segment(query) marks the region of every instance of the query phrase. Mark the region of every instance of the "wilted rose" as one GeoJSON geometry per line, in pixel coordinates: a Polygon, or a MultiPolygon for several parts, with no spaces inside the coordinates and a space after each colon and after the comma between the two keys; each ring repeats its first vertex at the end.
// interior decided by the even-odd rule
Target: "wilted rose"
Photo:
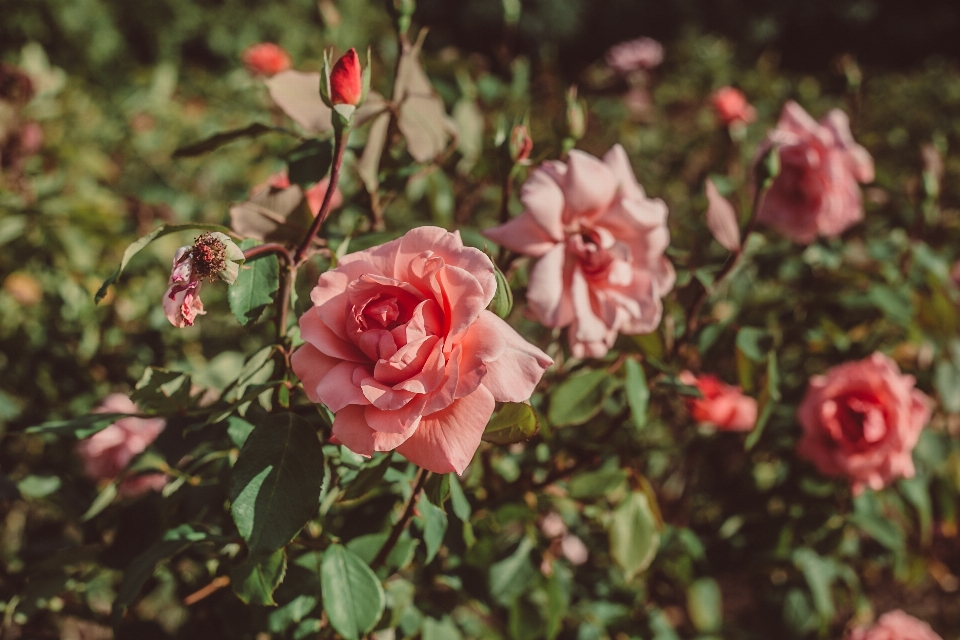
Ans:
{"type": "Polygon", "coordinates": [[[842,364],[831,369],[825,375],[812,378],[805,396],[798,409],[798,418],[803,430],[803,436],[798,446],[798,454],[812,462],[826,475],[847,477],[851,482],[854,493],[861,493],[866,485],[877,491],[896,478],[913,476],[915,472],[911,453],[930,417],[930,402],[926,395],[914,388],[915,382],[913,376],[901,374],[895,362],[880,352],[865,359],[842,364]]]}
{"type": "Polygon", "coordinates": [[[850,132],[848,116],[835,108],[818,124],[796,103],[791,101],[784,106],[777,128],[770,133],[758,150],[758,161],[773,147],[779,158],[780,171],[762,200],[757,215],[758,219],[798,243],[809,244],[819,235],[831,237],[838,235],[864,217],[859,183],[871,182],[874,177],[873,161],[868,152],[854,141],[850,132]]]}
{"type": "Polygon", "coordinates": [[[736,123],[748,124],[756,120],[756,110],[749,104],[741,91],[731,86],[726,86],[717,90],[712,97],[712,104],[721,122],[727,127],[736,123]]]}
{"type": "Polygon", "coordinates": [[[926,623],[899,610],[894,610],[881,616],[873,627],[856,629],[848,636],[846,640],[943,640],[940,636],[926,623]]]}
{"type": "Polygon", "coordinates": [[[663,60],[664,52],[662,44],[655,40],[648,37],[642,37],[615,45],[606,52],[606,63],[618,73],[626,74],[632,71],[652,69],[660,65],[663,60]]]}
{"type": "Polygon", "coordinates": [[[739,387],[726,384],[713,375],[703,374],[696,376],[687,370],[679,375],[680,381],[687,385],[694,386],[701,392],[703,398],[687,398],[686,401],[695,420],[715,425],[718,429],[726,431],[749,431],[754,427],[757,417],[757,403],[755,399],[745,395],[739,387]]]}
{"type": "Polygon", "coordinates": [[[323,273],[311,295],[314,306],[300,318],[301,337],[306,341],[292,356],[292,365],[311,401],[324,403],[335,415],[333,437],[356,453],[369,456],[376,451],[396,450],[412,462],[437,473],[462,472],[473,457],[496,401],[526,401],[552,359],[530,344],[487,308],[497,288],[494,266],[484,252],[464,246],[459,235],[436,227],[420,227],[389,243],[342,257],[336,269],[323,273]]]}
{"type": "Polygon", "coordinates": [[[662,312],[661,298],[673,288],[675,271],[663,254],[669,244],[666,205],[659,199],[648,199],[636,180],[624,149],[617,144],[601,160],[578,150],[570,151],[568,163],[553,161],[545,163],[532,173],[520,192],[525,211],[504,225],[484,231],[486,236],[513,251],[539,258],[530,273],[527,301],[537,320],[550,327],[569,327],[568,338],[575,357],[603,357],[620,334],[651,333],[659,324],[662,312]]]}
{"type": "Polygon", "coordinates": [[[355,49],[353,47],[337,61],[330,72],[330,100],[333,105],[343,104],[355,106],[359,104],[362,94],[362,76],[359,58],[355,49]]]}
{"type": "MultiPolygon", "coordinates": [[[[104,429],[77,444],[77,453],[81,460],[85,476],[97,482],[114,480],[125,470],[133,458],[144,451],[165,428],[164,418],[149,418],[127,417],[118,420],[104,429]]],[[[126,497],[135,497],[150,490],[156,490],[166,485],[167,477],[160,472],[128,477],[120,483],[119,492],[126,497]]],[[[125,394],[109,394],[93,413],[139,413],[139,408],[125,394]]]]}
{"type": "Polygon", "coordinates": [[[206,314],[199,296],[200,287],[204,279],[212,280],[218,278],[230,284],[234,282],[239,272],[239,266],[244,260],[243,251],[225,234],[214,232],[204,234],[197,238],[193,245],[179,248],[175,254],[167,289],[162,302],[165,314],[170,323],[179,328],[193,325],[196,316],[206,314]]]}
{"type": "Polygon", "coordinates": [[[267,76],[272,76],[290,68],[292,64],[291,56],[281,47],[273,43],[258,43],[245,48],[241,56],[243,63],[251,73],[267,76]]]}

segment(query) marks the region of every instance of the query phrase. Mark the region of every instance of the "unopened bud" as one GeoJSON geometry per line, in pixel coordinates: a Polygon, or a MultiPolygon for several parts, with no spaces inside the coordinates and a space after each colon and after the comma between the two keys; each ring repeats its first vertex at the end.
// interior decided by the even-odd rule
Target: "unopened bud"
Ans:
{"type": "Polygon", "coordinates": [[[574,140],[579,140],[584,136],[586,129],[586,117],[582,105],[577,96],[577,90],[576,86],[571,86],[566,97],[566,118],[567,122],[568,136],[574,140]]]}
{"type": "Polygon", "coordinates": [[[533,140],[526,125],[522,124],[518,124],[512,128],[509,144],[510,157],[514,164],[525,163],[531,154],[533,147],[533,140]]]}
{"type": "Polygon", "coordinates": [[[330,74],[330,100],[332,105],[338,105],[342,104],[356,106],[360,103],[362,94],[362,73],[359,58],[355,49],[352,48],[335,63],[330,74]]]}

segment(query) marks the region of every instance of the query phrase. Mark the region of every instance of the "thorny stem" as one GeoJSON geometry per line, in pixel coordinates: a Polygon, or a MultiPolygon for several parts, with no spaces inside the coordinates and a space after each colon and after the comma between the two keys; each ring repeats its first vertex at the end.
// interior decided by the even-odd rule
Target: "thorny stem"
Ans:
{"type": "Polygon", "coordinates": [[[420,468],[417,472],[413,489],[399,520],[395,524],[392,529],[388,538],[370,565],[373,570],[379,568],[386,560],[398,541],[400,536],[409,524],[411,518],[418,498],[430,474],[428,470],[420,468]]]}
{"type": "Polygon", "coordinates": [[[329,183],[321,207],[308,232],[293,256],[293,266],[298,267],[306,258],[307,253],[314,239],[318,233],[329,212],[333,195],[337,187],[345,150],[345,139],[349,130],[349,126],[341,128],[335,128],[334,141],[334,156],[329,183]]]}
{"type": "Polygon", "coordinates": [[[719,287],[735,270],[742,260],[749,237],[755,229],[757,218],[757,212],[767,191],[761,187],[757,189],[753,202],[750,218],[744,228],[740,245],[710,286],[703,286],[701,293],[693,304],[687,317],[684,332],[680,338],[675,340],[670,356],[677,356],[682,345],[690,340],[694,331],[698,328],[700,317],[704,304],[719,287]]]}

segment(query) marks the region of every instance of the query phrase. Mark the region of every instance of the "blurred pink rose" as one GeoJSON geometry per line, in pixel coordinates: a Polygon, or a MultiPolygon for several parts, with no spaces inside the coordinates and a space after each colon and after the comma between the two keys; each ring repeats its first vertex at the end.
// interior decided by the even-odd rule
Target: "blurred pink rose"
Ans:
{"type": "Polygon", "coordinates": [[[513,251],[540,258],[530,272],[527,302],[538,320],[549,327],[569,327],[568,338],[575,357],[603,357],[619,334],[649,333],[657,328],[662,314],[661,298],[672,289],[676,274],[663,253],[669,244],[666,205],[659,199],[648,199],[636,180],[624,149],[617,144],[600,160],[576,149],[570,152],[568,162],[550,161],[537,168],[523,186],[520,197],[526,211],[502,226],[486,230],[484,235],[513,251]]]}
{"type": "Polygon", "coordinates": [[[806,244],[813,242],[817,235],[835,237],[864,217],[859,183],[869,183],[875,178],[873,160],[867,151],[853,140],[846,114],[834,108],[818,125],[797,103],[791,101],[785,105],[776,129],[769,133],[767,139],[758,149],[757,161],[774,145],[779,151],[780,172],[765,195],[757,214],[759,220],[796,242],[806,244]]]}
{"type": "Polygon", "coordinates": [[[322,274],[310,297],[315,305],[300,318],[301,337],[306,341],[292,356],[292,365],[311,401],[323,403],[336,414],[332,437],[355,452],[369,457],[375,451],[396,450],[409,460],[433,472],[463,472],[475,453],[496,401],[526,401],[552,360],[486,308],[497,288],[493,265],[482,251],[464,246],[458,233],[434,227],[420,227],[389,243],[345,256],[335,269],[322,274]]]}
{"type": "MultiPolygon", "coordinates": [[[[77,444],[77,453],[81,460],[85,475],[95,482],[112,481],[122,473],[134,457],[143,452],[157,437],[165,426],[164,418],[145,418],[130,417],[121,419],[77,444]]],[[[135,497],[150,490],[160,488],[166,483],[166,476],[160,472],[125,478],[120,487],[120,494],[126,497],[135,497]]],[[[124,393],[109,394],[93,413],[139,413],[138,407],[124,393]]]]}
{"type": "Polygon", "coordinates": [[[757,417],[757,403],[755,399],[745,395],[739,387],[725,384],[713,375],[705,374],[697,376],[688,371],[683,371],[678,378],[685,384],[696,387],[704,398],[685,398],[695,420],[702,423],[710,423],[725,431],[749,431],[754,427],[757,417]]]}
{"type": "Polygon", "coordinates": [[[663,60],[664,52],[662,44],[655,40],[648,37],[642,37],[615,45],[606,52],[606,63],[618,73],[626,74],[632,71],[651,69],[660,65],[663,60]]]}
{"type": "Polygon", "coordinates": [[[719,119],[724,125],[729,126],[735,123],[748,124],[756,120],[756,111],[747,101],[743,93],[734,87],[726,86],[716,91],[712,97],[712,103],[719,119]]]}
{"type": "Polygon", "coordinates": [[[854,494],[860,494],[866,485],[877,491],[896,478],[913,476],[915,472],[911,454],[922,430],[930,418],[930,403],[926,395],[914,388],[915,381],[912,376],[901,374],[895,362],[880,352],[865,359],[842,364],[831,369],[825,375],[812,378],[805,396],[798,409],[798,419],[803,429],[803,436],[798,446],[798,455],[811,460],[823,474],[850,478],[854,494]]]}
{"type": "Polygon", "coordinates": [[[895,610],[882,615],[873,627],[856,629],[848,636],[846,640],[943,640],[927,623],[911,616],[900,610],[895,610]]]}
{"type": "Polygon", "coordinates": [[[273,43],[259,43],[247,47],[241,55],[242,61],[250,73],[267,76],[272,76],[290,68],[292,64],[291,56],[281,47],[273,43]]]}
{"type": "Polygon", "coordinates": [[[586,546],[580,538],[572,534],[567,534],[562,537],[560,543],[561,554],[572,564],[576,566],[584,564],[589,559],[589,552],[586,546]]]}
{"type": "MultiPolygon", "coordinates": [[[[315,218],[318,214],[329,183],[329,177],[325,177],[304,192],[309,207],[315,218]]],[[[253,196],[269,187],[275,189],[285,189],[291,186],[286,170],[270,175],[266,182],[261,183],[250,189],[249,195],[253,196]]],[[[330,210],[338,209],[343,203],[343,196],[338,186],[331,197],[330,210]]]]}

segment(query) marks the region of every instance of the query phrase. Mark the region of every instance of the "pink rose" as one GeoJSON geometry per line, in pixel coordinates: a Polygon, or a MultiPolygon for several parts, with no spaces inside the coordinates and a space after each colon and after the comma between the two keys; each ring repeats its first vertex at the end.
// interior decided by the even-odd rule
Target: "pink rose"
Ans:
{"type": "Polygon", "coordinates": [[[928,624],[913,617],[900,610],[895,610],[882,615],[873,627],[856,629],[848,636],[846,640],[943,640],[928,624]]]}
{"type": "MultiPolygon", "coordinates": [[[[309,207],[314,217],[318,215],[324,197],[329,184],[329,176],[322,179],[304,192],[309,207]]],[[[268,188],[283,190],[291,186],[286,170],[271,175],[265,182],[261,183],[250,189],[250,197],[268,188]]],[[[338,186],[331,197],[330,210],[338,209],[343,203],[343,196],[338,186]]]]}
{"type": "Polygon", "coordinates": [[[930,417],[930,403],[926,395],[914,388],[915,381],[912,376],[901,374],[895,362],[881,353],[875,353],[866,359],[842,364],[831,369],[825,375],[812,378],[805,396],[798,409],[798,419],[803,429],[803,436],[798,446],[798,455],[811,460],[823,474],[850,478],[854,494],[860,494],[866,485],[877,491],[894,479],[914,476],[914,468],[911,453],[930,417]]]}
{"type": "Polygon", "coordinates": [[[540,258],[530,272],[527,302],[539,322],[551,327],[569,327],[568,336],[572,353],[577,357],[605,355],[619,333],[634,334],[652,332],[659,324],[662,312],[661,298],[672,289],[675,278],[673,267],[663,254],[669,243],[666,205],[660,200],[648,199],[636,180],[624,149],[617,144],[600,160],[581,151],[571,150],[567,164],[554,160],[538,167],[523,186],[520,196],[526,211],[506,224],[484,231],[486,236],[513,251],[540,258]]]}
{"type": "Polygon", "coordinates": [[[250,73],[259,75],[272,76],[290,68],[292,64],[291,56],[281,47],[273,43],[259,43],[247,47],[241,55],[242,61],[250,73]]]}
{"type": "MultiPolygon", "coordinates": [[[[165,427],[165,420],[161,418],[146,418],[129,417],[122,418],[90,437],[77,443],[77,453],[81,460],[85,476],[94,481],[112,481],[120,475],[135,456],[143,452],[157,437],[165,427]]],[[[120,493],[126,497],[135,497],[152,489],[161,488],[166,482],[166,476],[159,472],[126,478],[120,485],[120,493]]],[[[138,407],[124,394],[116,393],[107,396],[93,413],[139,413],[138,407]]]]}
{"type": "Polygon", "coordinates": [[[727,385],[714,376],[707,374],[696,376],[687,370],[680,374],[679,379],[685,384],[696,387],[704,398],[686,398],[687,403],[695,420],[702,423],[711,423],[721,430],[728,431],[749,431],[754,427],[757,417],[757,403],[755,399],[745,395],[739,387],[727,385]]]}
{"type": "Polygon", "coordinates": [[[292,365],[311,401],[325,404],[335,415],[332,437],[355,452],[369,457],[375,451],[396,450],[409,460],[433,472],[463,472],[478,447],[496,401],[526,401],[552,360],[487,309],[497,287],[493,264],[483,252],[464,246],[459,235],[434,227],[420,227],[387,244],[344,256],[335,269],[322,274],[310,297],[315,305],[300,318],[301,337],[306,341],[292,356],[292,365]]]}
{"type": "Polygon", "coordinates": [[[819,235],[834,237],[864,217],[859,184],[871,182],[874,177],[873,161],[868,152],[854,141],[850,132],[848,116],[835,108],[818,124],[796,103],[791,101],[785,105],[776,129],[771,132],[757,151],[758,160],[774,145],[777,149],[780,161],[780,172],[765,195],[757,213],[758,219],[799,244],[809,244],[819,235]]]}
{"type": "Polygon", "coordinates": [[[756,110],[747,101],[743,93],[734,87],[726,86],[716,91],[712,97],[712,103],[719,119],[724,125],[729,126],[735,123],[748,124],[756,120],[756,110]]]}
{"type": "Polygon", "coordinates": [[[643,37],[618,44],[610,48],[606,54],[606,63],[619,74],[626,74],[632,71],[651,69],[660,65],[663,60],[664,54],[663,46],[657,41],[648,37],[643,37]]]}

